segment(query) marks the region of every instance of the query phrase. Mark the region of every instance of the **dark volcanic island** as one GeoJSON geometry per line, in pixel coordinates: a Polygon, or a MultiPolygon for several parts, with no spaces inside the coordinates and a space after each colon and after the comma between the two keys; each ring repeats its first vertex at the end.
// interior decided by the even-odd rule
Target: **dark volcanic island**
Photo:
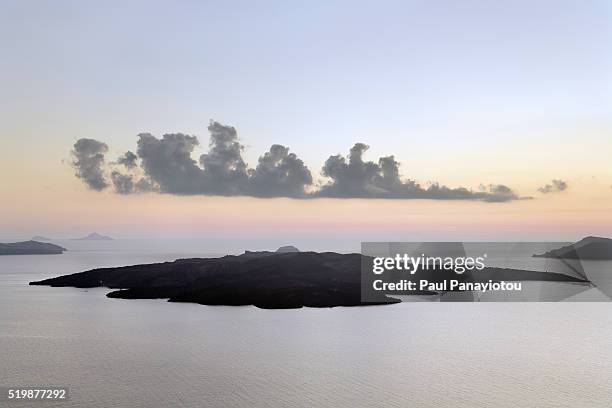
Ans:
{"type": "MultiPolygon", "coordinates": [[[[84,288],[103,287],[118,289],[107,294],[110,298],[139,299],[164,298],[172,302],[190,302],[208,305],[252,305],[262,308],[285,308],[353,306],[396,303],[400,301],[378,292],[369,295],[369,303],[362,302],[362,281],[361,276],[362,258],[361,254],[348,254],[305,252],[246,252],[238,256],[226,256],[219,258],[204,258],[180,259],[172,262],[111,268],[103,268],[29,283],[32,285],[45,285],[57,287],[73,287],[84,288]]],[[[584,282],[580,279],[561,274],[490,268],[486,268],[478,276],[465,274],[463,278],[476,281],[501,280],[522,280],[584,282]]],[[[440,274],[439,279],[449,278],[440,274]]],[[[431,292],[422,294],[437,294],[431,292]]]]}
{"type": "MultiPolygon", "coordinates": [[[[344,255],[332,253],[298,252],[247,252],[242,255],[213,258],[180,259],[173,262],[99,269],[29,283],[33,285],[66,286],[83,288],[106,287],[119,290],[108,293],[107,297],[132,299],[153,298],[167,298],[172,302],[191,302],[209,305],[254,305],[261,308],[282,308],[350,306],[361,305],[361,285],[360,280],[361,254],[344,255]]],[[[380,303],[395,303],[397,300],[380,295],[380,303]]]]}
{"type": "Polygon", "coordinates": [[[0,243],[0,255],[28,255],[51,254],[62,254],[66,249],[60,246],[49,243],[41,242],[31,240],[29,241],[10,243],[0,243]]]}

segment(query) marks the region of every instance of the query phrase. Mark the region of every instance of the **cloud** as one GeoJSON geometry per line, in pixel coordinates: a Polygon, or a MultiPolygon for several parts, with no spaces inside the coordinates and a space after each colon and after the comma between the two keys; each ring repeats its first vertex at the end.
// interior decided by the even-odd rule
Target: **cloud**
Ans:
{"type": "Polygon", "coordinates": [[[140,133],[138,143],[137,154],[141,158],[142,168],[146,175],[159,186],[160,192],[164,193],[184,195],[189,194],[202,194],[206,192],[204,170],[198,166],[197,162],[191,158],[191,153],[199,143],[196,137],[179,133],[163,135],[161,139],[147,133],[140,133]]]}
{"type": "Polygon", "coordinates": [[[269,151],[259,158],[256,169],[250,171],[250,190],[254,196],[265,197],[289,197],[300,198],[306,195],[305,188],[313,184],[313,179],[310,171],[298,157],[293,153],[289,153],[289,148],[277,144],[271,146],[269,151]]]}
{"type": "Polygon", "coordinates": [[[350,198],[422,199],[457,200],[477,200],[491,202],[502,202],[520,199],[509,187],[502,185],[490,185],[486,187],[482,186],[480,191],[474,192],[462,187],[456,188],[451,188],[434,183],[425,188],[413,180],[401,180],[399,173],[399,164],[393,156],[381,157],[377,163],[363,160],[363,154],[370,147],[362,143],[357,143],[350,150],[348,159],[340,155],[329,156],[322,170],[322,174],[331,179],[329,183],[323,186],[315,195],[319,197],[350,198]]]}
{"type": "Polygon", "coordinates": [[[135,182],[136,176],[129,174],[124,174],[115,170],[111,174],[111,179],[115,192],[119,194],[126,195],[134,193],[142,193],[146,192],[159,191],[152,182],[144,177],[135,182]]]}
{"type": "Polygon", "coordinates": [[[203,193],[221,195],[245,195],[249,177],[246,164],[242,157],[242,153],[244,146],[239,143],[235,128],[229,126],[225,126],[213,121],[208,127],[210,134],[209,150],[208,154],[201,155],[200,162],[203,168],[203,173],[205,181],[205,188],[203,193]]]}
{"type": "Polygon", "coordinates": [[[100,191],[108,187],[108,183],[105,178],[103,168],[105,161],[105,154],[108,150],[108,146],[104,143],[92,139],[82,138],[74,144],[72,152],[73,159],[72,164],[76,171],[75,175],[83,181],[89,188],[100,191]]]}
{"type": "MultiPolygon", "coordinates": [[[[500,184],[481,185],[477,192],[462,187],[452,188],[433,182],[424,187],[413,180],[401,178],[399,169],[400,163],[392,156],[380,157],[377,162],[364,160],[363,156],[368,149],[367,144],[357,143],[351,148],[348,156],[332,155],[326,161],[320,174],[327,179],[317,188],[311,172],[301,159],[286,146],[276,143],[259,158],[255,168],[249,168],[242,155],[245,148],[240,142],[235,128],[211,121],[208,127],[210,135],[208,151],[196,161],[192,156],[199,142],[196,136],[179,133],[164,134],[160,139],[146,132],[138,135],[136,154],[128,151],[115,162],[126,167],[127,173],[113,169],[110,178],[116,192],[120,194],[129,194],[149,191],[178,195],[204,195],[309,198],[366,198],[399,199],[473,200],[489,202],[502,202],[524,199],[507,186],[500,184]]],[[[77,175],[93,188],[100,190],[108,186],[103,174],[104,154],[108,149],[106,144],[90,139],[81,139],[75,145],[74,156],[77,175]]]]}
{"type": "Polygon", "coordinates": [[[149,192],[159,192],[160,190],[158,186],[150,180],[146,178],[140,178],[137,183],[136,181],[135,187],[135,191],[140,193],[149,192]]]}
{"type": "Polygon", "coordinates": [[[114,188],[117,193],[127,195],[125,194],[130,194],[134,191],[134,187],[133,176],[129,175],[123,174],[117,171],[113,171],[111,174],[111,180],[113,184],[114,188]]]}
{"type": "Polygon", "coordinates": [[[183,195],[246,195],[249,178],[246,164],[241,155],[243,146],[238,142],[236,130],[232,127],[224,126],[216,122],[212,122],[208,128],[211,135],[208,153],[201,156],[198,164],[191,156],[195,147],[199,145],[197,137],[180,133],[163,135],[160,140],[148,133],[139,134],[137,153],[142,162],[143,170],[150,180],[159,186],[159,190],[164,193],[183,195]]]}
{"type": "Polygon", "coordinates": [[[551,184],[547,184],[537,189],[540,193],[545,194],[565,191],[568,187],[568,183],[565,181],[558,179],[553,179],[551,184]]]}
{"type": "Polygon", "coordinates": [[[129,169],[135,168],[137,165],[137,160],[138,156],[132,152],[131,151],[127,151],[126,153],[117,160],[117,163],[124,166],[129,169]]]}

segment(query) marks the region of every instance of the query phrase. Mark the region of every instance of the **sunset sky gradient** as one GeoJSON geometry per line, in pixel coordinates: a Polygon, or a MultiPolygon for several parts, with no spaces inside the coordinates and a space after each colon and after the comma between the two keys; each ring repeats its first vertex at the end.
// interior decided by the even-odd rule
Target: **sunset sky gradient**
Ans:
{"type": "Polygon", "coordinates": [[[313,247],[374,240],[574,240],[586,235],[612,236],[612,4],[605,1],[515,1],[502,3],[481,1],[321,2],[218,2],[120,2],[116,3],[3,1],[0,7],[0,241],[36,236],[71,237],[94,231],[124,238],[230,236],[277,237],[285,243],[302,242],[313,247]],[[395,154],[402,176],[422,182],[436,181],[448,186],[477,189],[480,184],[501,183],[535,199],[502,203],[425,200],[248,198],[244,197],[174,196],[151,193],[126,196],[90,190],[74,176],[69,152],[77,139],[87,137],[108,143],[110,160],[135,147],[139,132],[196,134],[202,143],[194,158],[207,150],[209,119],[236,127],[245,149],[244,156],[251,167],[274,142],[289,146],[322,183],[321,166],[330,155],[347,152],[356,141],[370,145],[366,159],[395,154]],[[568,190],[544,195],[536,190],[556,178],[568,182],[568,190]]]}

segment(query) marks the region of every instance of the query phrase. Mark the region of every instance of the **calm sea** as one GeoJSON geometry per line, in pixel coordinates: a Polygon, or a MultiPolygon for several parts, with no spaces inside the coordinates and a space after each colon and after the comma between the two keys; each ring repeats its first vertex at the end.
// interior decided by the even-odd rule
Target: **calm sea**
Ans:
{"type": "Polygon", "coordinates": [[[22,406],[101,407],[450,407],[462,408],[487,407],[612,407],[612,303],[415,303],[359,308],[263,310],[252,307],[211,307],[192,304],[174,304],[159,300],[126,300],[105,298],[106,289],[84,289],[28,286],[29,281],[105,266],[116,266],[170,260],[182,257],[213,256],[195,246],[187,250],[148,242],[59,242],[71,250],[62,255],[0,256],[0,386],[68,386],[71,400],[63,403],[29,403],[22,406]]]}

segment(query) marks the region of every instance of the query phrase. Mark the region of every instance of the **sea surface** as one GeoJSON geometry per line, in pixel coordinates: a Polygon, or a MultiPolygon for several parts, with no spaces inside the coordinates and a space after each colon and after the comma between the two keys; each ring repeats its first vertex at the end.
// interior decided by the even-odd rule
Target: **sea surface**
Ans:
{"type": "MultiPolygon", "coordinates": [[[[70,250],[62,255],[0,256],[0,387],[69,387],[70,400],[59,403],[9,403],[0,400],[0,406],[123,407],[438,407],[468,408],[483,407],[589,407],[608,408],[612,406],[612,302],[512,303],[404,303],[388,306],[286,310],[263,310],[252,307],[214,307],[153,300],[106,299],[107,289],[56,288],[27,285],[31,281],[101,267],[166,261],[187,257],[219,256],[197,246],[169,245],[130,241],[92,242],[58,242],[70,250]]],[[[609,265],[599,265],[599,270],[607,270],[609,265]]]]}

